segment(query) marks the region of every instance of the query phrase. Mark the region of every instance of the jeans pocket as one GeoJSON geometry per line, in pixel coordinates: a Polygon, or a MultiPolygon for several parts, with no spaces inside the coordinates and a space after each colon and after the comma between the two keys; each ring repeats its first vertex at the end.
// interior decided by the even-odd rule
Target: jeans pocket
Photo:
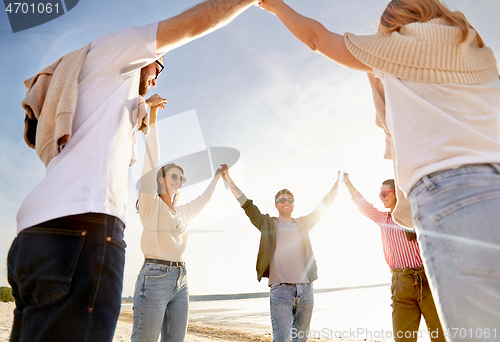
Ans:
{"type": "Polygon", "coordinates": [[[110,243],[122,249],[126,249],[127,245],[125,242],[126,241],[121,240],[121,241],[108,236],[107,241],[110,243]]]}
{"type": "Polygon", "coordinates": [[[500,220],[500,191],[490,191],[467,197],[448,206],[433,216],[438,230],[445,241],[454,261],[462,274],[500,279],[500,231],[498,227],[500,220]]]}
{"type": "Polygon", "coordinates": [[[19,236],[19,242],[14,272],[16,281],[19,286],[19,292],[23,301],[31,306],[45,303],[68,294],[72,279],[85,239],[85,230],[71,230],[44,228],[29,228],[22,231],[19,236]]]}
{"type": "Polygon", "coordinates": [[[146,272],[145,278],[148,279],[158,279],[166,277],[169,274],[170,270],[170,266],[167,266],[160,265],[156,266],[149,266],[149,267],[146,272]]]}
{"type": "Polygon", "coordinates": [[[271,291],[283,285],[283,283],[279,283],[277,284],[272,284],[270,287],[270,291],[271,291]]]}

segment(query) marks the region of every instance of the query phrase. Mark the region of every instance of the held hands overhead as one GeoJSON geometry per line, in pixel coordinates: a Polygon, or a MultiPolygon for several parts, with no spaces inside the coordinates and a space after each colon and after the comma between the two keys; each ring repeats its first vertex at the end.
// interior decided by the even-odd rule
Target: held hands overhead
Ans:
{"type": "Polygon", "coordinates": [[[349,174],[345,172],[344,171],[343,178],[342,182],[347,183],[345,182],[349,181],[349,174]]]}
{"type": "Polygon", "coordinates": [[[280,5],[284,4],[284,1],[282,0],[261,0],[258,2],[258,6],[263,9],[269,12],[274,14],[277,7],[280,5]]]}
{"type": "Polygon", "coordinates": [[[221,175],[224,179],[225,174],[228,172],[228,166],[225,164],[221,164],[221,166],[216,170],[215,177],[216,179],[220,179],[221,175]]]}
{"type": "Polygon", "coordinates": [[[165,103],[166,105],[168,100],[163,98],[157,94],[154,94],[145,101],[146,102],[146,106],[151,108],[156,107],[160,107],[158,108],[165,109],[165,103]]]}
{"type": "Polygon", "coordinates": [[[159,109],[164,109],[166,104],[168,100],[163,98],[157,94],[154,94],[146,100],[145,99],[146,107],[147,107],[151,108],[150,113],[150,117],[149,121],[150,125],[155,124],[156,120],[157,113],[159,109]]]}

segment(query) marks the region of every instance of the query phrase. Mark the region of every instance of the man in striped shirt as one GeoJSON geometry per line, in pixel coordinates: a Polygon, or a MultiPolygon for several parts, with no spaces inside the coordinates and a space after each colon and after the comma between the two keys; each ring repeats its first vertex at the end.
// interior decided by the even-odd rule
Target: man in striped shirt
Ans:
{"type": "Polygon", "coordinates": [[[391,287],[392,297],[392,305],[393,333],[396,341],[417,341],[420,318],[422,314],[426,321],[432,341],[445,341],[444,335],[425,273],[419,247],[415,233],[398,225],[392,218],[391,213],[394,209],[397,201],[393,179],[387,180],[382,183],[379,196],[384,206],[391,211],[383,212],[378,210],[363,197],[352,184],[347,173],[344,174],[344,182],[360,212],[380,226],[385,259],[391,269],[392,275],[392,283],[391,287]]]}

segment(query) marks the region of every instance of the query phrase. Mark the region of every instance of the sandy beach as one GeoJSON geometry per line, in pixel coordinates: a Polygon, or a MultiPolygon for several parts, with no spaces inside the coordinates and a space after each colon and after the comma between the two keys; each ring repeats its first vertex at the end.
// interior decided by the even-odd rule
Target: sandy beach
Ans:
{"type": "MultiPolygon", "coordinates": [[[[315,294],[315,306],[310,330],[311,336],[310,341],[318,342],[331,341],[394,341],[388,334],[391,330],[392,325],[389,290],[388,286],[347,290],[315,294]]],[[[188,335],[185,342],[206,342],[210,341],[231,342],[272,342],[271,322],[269,312],[269,298],[250,298],[244,299],[201,301],[190,302],[188,335]]],[[[132,303],[123,303],[113,342],[119,342],[130,341],[132,326],[132,303]]],[[[8,341],[12,322],[14,303],[0,303],[0,341],[8,341]]],[[[418,340],[424,342],[431,340],[424,332],[418,340]]],[[[426,329],[425,322],[422,318],[420,329],[423,333],[426,329]]]]}
{"type": "MultiPolygon", "coordinates": [[[[217,310],[208,313],[205,309],[197,310],[192,308],[191,312],[194,317],[190,321],[186,342],[201,342],[216,341],[239,342],[268,342],[272,341],[270,325],[268,329],[255,326],[251,324],[241,329],[236,327],[225,320],[218,322],[210,322],[209,318],[216,314],[217,310]],[[200,315],[206,317],[206,319],[199,319],[200,315]]],[[[130,341],[132,329],[132,311],[130,305],[125,304],[122,309],[113,340],[113,342],[117,342],[130,341]]],[[[15,307],[13,302],[6,303],[0,302],[0,341],[7,341],[9,340],[13,317],[13,311],[15,307]]]]}

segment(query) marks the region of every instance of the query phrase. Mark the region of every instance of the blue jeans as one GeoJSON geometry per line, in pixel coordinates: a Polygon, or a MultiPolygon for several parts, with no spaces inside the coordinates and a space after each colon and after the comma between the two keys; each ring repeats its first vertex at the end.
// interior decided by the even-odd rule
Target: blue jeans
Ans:
{"type": "Polygon", "coordinates": [[[485,165],[463,167],[434,173],[424,177],[415,185],[410,194],[413,215],[417,228],[418,240],[423,253],[424,264],[438,312],[448,341],[498,341],[500,337],[500,165],[485,165]]]}
{"type": "Polygon", "coordinates": [[[43,341],[112,341],[120,310],[126,245],[123,241],[123,223],[117,218],[103,214],[88,213],[55,219],[21,231],[12,244],[8,257],[8,277],[16,304],[10,341],[43,341]]]}
{"type": "Polygon", "coordinates": [[[144,263],[136,282],[133,304],[133,323],[132,342],[156,342],[161,332],[161,342],[183,342],[187,331],[188,311],[189,300],[186,268],[169,266],[153,263],[144,263]]]}
{"type": "Polygon", "coordinates": [[[289,342],[292,336],[292,342],[307,341],[314,303],[313,287],[312,284],[299,283],[297,284],[280,284],[272,285],[270,291],[270,306],[273,336],[273,342],[289,342]]]}

